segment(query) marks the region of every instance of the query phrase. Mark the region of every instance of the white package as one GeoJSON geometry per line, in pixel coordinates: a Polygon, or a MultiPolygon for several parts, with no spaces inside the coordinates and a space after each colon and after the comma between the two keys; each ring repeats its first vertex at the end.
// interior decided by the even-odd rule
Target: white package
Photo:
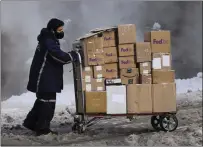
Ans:
{"type": "Polygon", "coordinates": [[[123,86],[108,86],[106,87],[107,97],[107,114],[125,114],[127,113],[126,106],[126,86],[122,85],[123,86]]]}
{"type": "Polygon", "coordinates": [[[161,69],[161,58],[153,58],[152,65],[153,69],[161,69]]]}
{"type": "Polygon", "coordinates": [[[170,55],[162,55],[162,65],[165,67],[170,67],[170,55]]]}

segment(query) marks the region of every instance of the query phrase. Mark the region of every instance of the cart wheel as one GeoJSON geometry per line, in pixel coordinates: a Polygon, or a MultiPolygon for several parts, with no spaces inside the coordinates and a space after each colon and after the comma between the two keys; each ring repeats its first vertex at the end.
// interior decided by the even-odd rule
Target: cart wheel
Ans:
{"type": "Polygon", "coordinates": [[[78,131],[77,129],[79,135],[80,134],[81,134],[85,132],[86,128],[86,126],[84,124],[80,124],[78,127],[78,131]]]}
{"type": "Polygon", "coordinates": [[[176,130],[176,129],[178,126],[178,120],[176,116],[177,115],[172,114],[170,115],[166,115],[161,117],[160,122],[161,129],[166,132],[169,131],[167,132],[171,132],[175,130],[176,130]]]}
{"type": "Polygon", "coordinates": [[[157,131],[160,131],[161,130],[160,123],[160,116],[152,116],[151,119],[151,124],[153,128],[157,131]]]}

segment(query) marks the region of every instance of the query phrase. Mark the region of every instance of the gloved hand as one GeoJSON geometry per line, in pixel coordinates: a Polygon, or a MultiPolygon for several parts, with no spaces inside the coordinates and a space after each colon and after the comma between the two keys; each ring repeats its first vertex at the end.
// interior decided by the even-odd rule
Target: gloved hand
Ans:
{"type": "Polygon", "coordinates": [[[73,62],[79,61],[78,60],[78,56],[76,52],[74,51],[70,51],[72,52],[69,52],[73,60],[73,62]]]}

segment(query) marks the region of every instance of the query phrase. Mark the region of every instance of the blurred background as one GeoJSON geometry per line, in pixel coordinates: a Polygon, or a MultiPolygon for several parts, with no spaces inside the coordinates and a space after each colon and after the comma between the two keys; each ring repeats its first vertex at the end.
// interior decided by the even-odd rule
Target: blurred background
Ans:
{"type": "MultiPolygon", "coordinates": [[[[176,70],[176,78],[190,78],[195,76],[198,72],[202,71],[202,2],[194,1],[172,1],[160,2],[144,1],[146,2],[129,0],[107,0],[102,1],[88,0],[81,1],[46,1],[42,2],[36,1],[2,1],[1,4],[1,81],[1,87],[2,101],[13,95],[19,95],[26,92],[30,64],[37,44],[37,36],[42,28],[46,26],[47,22],[54,17],[61,19],[67,22],[65,28],[65,38],[61,41],[63,51],[70,51],[72,47],[71,43],[77,38],[88,32],[88,31],[97,27],[102,27],[128,23],[136,24],[137,28],[137,41],[143,41],[143,33],[151,28],[155,22],[159,22],[163,29],[170,30],[172,37],[172,64],[174,70],[176,70]]],[[[67,65],[63,67],[65,71],[64,78],[65,85],[73,82],[71,69],[73,65],[67,65]]]]}

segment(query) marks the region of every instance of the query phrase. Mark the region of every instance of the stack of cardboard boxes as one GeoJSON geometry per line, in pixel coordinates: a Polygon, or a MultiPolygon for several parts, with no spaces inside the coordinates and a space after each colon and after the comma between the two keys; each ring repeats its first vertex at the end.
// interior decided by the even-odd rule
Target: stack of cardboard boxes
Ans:
{"type": "Polygon", "coordinates": [[[83,39],[84,55],[83,60],[84,64],[83,73],[83,90],[85,94],[85,105],[86,113],[120,114],[137,114],[159,112],[167,112],[176,111],[176,100],[174,78],[174,72],[171,68],[170,39],[170,31],[153,31],[145,33],[144,42],[136,42],[136,26],[133,24],[127,24],[125,25],[120,25],[115,29],[104,30],[91,35],[83,39]],[[121,80],[119,85],[110,84],[112,85],[105,84],[107,80],[112,80],[114,79],[121,80]]]}
{"type": "Polygon", "coordinates": [[[176,93],[175,76],[175,72],[171,67],[172,62],[170,61],[172,60],[171,53],[171,44],[170,31],[153,31],[145,33],[144,41],[149,42],[151,43],[152,57],[152,83],[153,81],[152,88],[152,92],[153,108],[153,112],[167,112],[176,111],[176,93]]]}

